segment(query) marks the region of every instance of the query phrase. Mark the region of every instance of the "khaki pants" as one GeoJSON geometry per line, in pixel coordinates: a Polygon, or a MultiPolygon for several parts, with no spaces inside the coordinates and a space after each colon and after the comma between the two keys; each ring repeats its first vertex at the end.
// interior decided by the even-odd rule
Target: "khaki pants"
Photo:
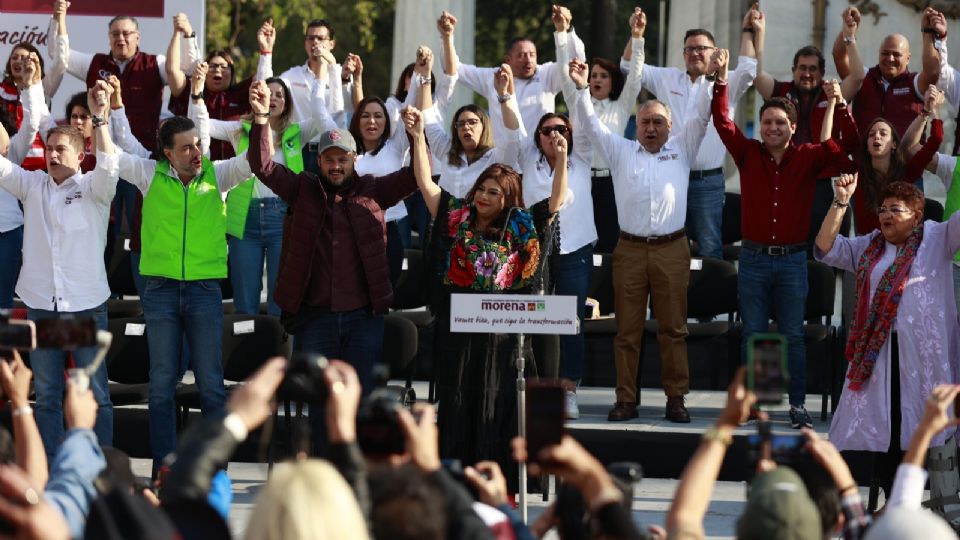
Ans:
{"type": "Polygon", "coordinates": [[[655,317],[658,323],[657,339],[660,347],[662,384],[667,397],[683,396],[689,392],[689,374],[686,343],[687,295],[690,271],[690,252],[686,236],[666,243],[654,245],[620,239],[613,253],[613,281],[615,300],[615,312],[618,330],[614,343],[617,376],[616,399],[620,402],[636,403],[639,399],[636,384],[649,293],[652,297],[655,317]]]}

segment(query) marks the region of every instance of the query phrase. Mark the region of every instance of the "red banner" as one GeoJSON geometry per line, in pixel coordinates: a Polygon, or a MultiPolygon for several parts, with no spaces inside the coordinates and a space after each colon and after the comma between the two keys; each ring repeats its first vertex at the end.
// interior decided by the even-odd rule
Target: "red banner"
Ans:
{"type": "MultiPolygon", "coordinates": [[[[69,10],[67,15],[106,16],[111,17],[122,14],[137,17],[153,17],[162,18],[164,14],[164,0],[138,0],[134,2],[127,0],[72,0],[69,10]]],[[[36,14],[51,14],[53,1],[49,0],[0,0],[0,12],[7,13],[36,14]]]]}

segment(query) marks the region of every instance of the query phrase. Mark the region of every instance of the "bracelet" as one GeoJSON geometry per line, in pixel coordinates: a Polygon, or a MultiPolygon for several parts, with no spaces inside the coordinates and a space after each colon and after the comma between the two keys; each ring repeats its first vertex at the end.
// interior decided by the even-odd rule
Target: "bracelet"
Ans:
{"type": "Polygon", "coordinates": [[[925,117],[929,116],[932,112],[931,110],[923,109],[921,111],[921,115],[925,117]]]}
{"type": "Polygon", "coordinates": [[[260,50],[260,54],[263,55],[268,55],[272,54],[272,51],[268,51],[260,50]]]}
{"type": "Polygon", "coordinates": [[[204,96],[203,92],[202,92],[195,94],[191,94],[191,99],[196,100],[201,100],[205,97],[204,96]]]}
{"type": "Polygon", "coordinates": [[[21,407],[17,408],[12,411],[12,417],[17,417],[25,415],[33,415],[33,411],[32,406],[26,405],[21,407]]]}
{"type": "Polygon", "coordinates": [[[702,440],[707,441],[714,441],[718,442],[726,448],[732,444],[732,435],[728,432],[720,429],[714,426],[706,430],[702,436],[702,440]]]}
{"type": "Polygon", "coordinates": [[[268,112],[264,112],[266,113],[254,113],[254,116],[263,118],[270,117],[270,113],[268,112]]]}
{"type": "Polygon", "coordinates": [[[502,104],[507,102],[508,101],[513,97],[512,94],[506,93],[508,94],[498,95],[497,99],[498,103],[502,104]]]}
{"type": "Polygon", "coordinates": [[[939,40],[943,40],[946,36],[945,34],[942,35],[938,33],[933,27],[922,28],[922,33],[927,33],[933,35],[935,39],[939,40]]]}
{"type": "Polygon", "coordinates": [[[742,31],[744,33],[755,33],[755,29],[751,28],[743,28],[742,31]]]}
{"type": "Polygon", "coordinates": [[[845,37],[847,36],[843,37],[843,42],[848,45],[850,44],[854,44],[857,42],[856,41],[855,37],[845,37]]]}
{"type": "Polygon", "coordinates": [[[194,31],[192,31],[189,35],[185,34],[184,35],[185,38],[195,38],[196,36],[196,32],[194,31]]]}
{"type": "Polygon", "coordinates": [[[836,208],[841,209],[845,209],[849,207],[849,202],[843,203],[839,201],[836,197],[833,201],[832,205],[836,208]]]}
{"type": "Polygon", "coordinates": [[[422,85],[431,84],[433,81],[432,75],[427,77],[419,77],[420,84],[422,85]]]}
{"type": "Polygon", "coordinates": [[[590,86],[589,85],[585,85],[581,87],[579,86],[575,87],[578,91],[586,89],[590,86]]]}
{"type": "Polygon", "coordinates": [[[100,115],[91,115],[91,120],[93,128],[98,128],[107,124],[108,122],[100,115]]]}
{"type": "Polygon", "coordinates": [[[852,489],[854,489],[858,490],[859,486],[855,483],[853,483],[842,488],[838,489],[838,491],[841,495],[846,492],[852,489]]]}

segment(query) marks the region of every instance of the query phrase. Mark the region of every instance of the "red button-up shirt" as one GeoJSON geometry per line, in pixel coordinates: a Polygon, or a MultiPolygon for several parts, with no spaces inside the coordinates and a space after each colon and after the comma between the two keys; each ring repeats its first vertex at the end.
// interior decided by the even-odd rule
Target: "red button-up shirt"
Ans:
{"type": "Polygon", "coordinates": [[[807,242],[810,225],[810,216],[816,181],[824,167],[834,164],[841,172],[856,173],[856,166],[832,139],[818,144],[790,144],[778,164],[760,141],[747,138],[727,116],[727,84],[715,84],[712,105],[714,124],[721,139],[739,169],[741,188],[741,228],[743,238],[760,244],[773,245],[786,245],[807,242]]]}

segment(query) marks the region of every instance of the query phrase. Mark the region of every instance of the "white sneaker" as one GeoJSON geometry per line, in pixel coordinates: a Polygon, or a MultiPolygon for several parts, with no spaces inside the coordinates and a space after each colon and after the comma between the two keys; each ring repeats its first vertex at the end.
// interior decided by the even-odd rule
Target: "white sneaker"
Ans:
{"type": "Polygon", "coordinates": [[[566,419],[578,419],[580,415],[577,400],[577,394],[573,391],[567,390],[565,393],[565,415],[566,419]]]}

